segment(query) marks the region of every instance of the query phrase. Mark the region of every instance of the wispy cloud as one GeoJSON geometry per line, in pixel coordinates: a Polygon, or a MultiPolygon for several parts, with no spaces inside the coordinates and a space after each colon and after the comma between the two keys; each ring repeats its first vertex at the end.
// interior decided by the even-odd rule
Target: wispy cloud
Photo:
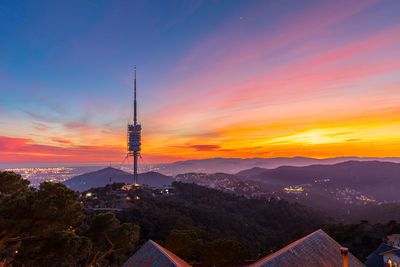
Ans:
{"type": "Polygon", "coordinates": [[[52,137],[51,140],[58,143],[65,144],[71,144],[73,143],[69,140],[64,139],[62,138],[56,137],[52,137]]]}
{"type": "Polygon", "coordinates": [[[218,145],[191,145],[190,148],[192,148],[198,151],[214,151],[219,149],[221,147],[218,145]]]}
{"type": "MultiPolygon", "coordinates": [[[[36,144],[32,139],[19,138],[15,138],[3,136],[0,136],[0,154],[2,161],[23,162],[27,162],[31,161],[35,162],[40,161],[78,161],[97,162],[113,160],[121,160],[124,152],[120,147],[104,146],[71,146],[67,148],[63,147],[36,144]]],[[[65,140],[54,138],[53,141],[66,144],[65,140]]]]}
{"type": "Polygon", "coordinates": [[[50,127],[45,124],[41,123],[34,122],[33,124],[34,128],[35,129],[42,132],[45,131],[49,130],[50,127]]]}

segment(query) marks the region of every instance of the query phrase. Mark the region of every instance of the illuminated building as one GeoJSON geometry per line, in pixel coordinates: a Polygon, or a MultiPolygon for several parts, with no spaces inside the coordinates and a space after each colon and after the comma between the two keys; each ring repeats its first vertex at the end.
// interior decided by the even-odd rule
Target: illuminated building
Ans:
{"type": "Polygon", "coordinates": [[[365,263],[367,267],[400,267],[400,234],[393,234],[387,237],[387,242],[382,244],[372,253],[368,257],[366,263],[365,263]]]}

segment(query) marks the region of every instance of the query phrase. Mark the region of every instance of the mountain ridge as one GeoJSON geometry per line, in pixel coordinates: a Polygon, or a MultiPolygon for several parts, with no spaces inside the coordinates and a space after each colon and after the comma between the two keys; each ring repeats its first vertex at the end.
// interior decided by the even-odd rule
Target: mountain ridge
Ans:
{"type": "Polygon", "coordinates": [[[171,163],[159,165],[157,171],[165,175],[170,175],[174,176],[178,174],[193,172],[212,173],[222,172],[225,173],[234,174],[247,169],[255,167],[273,169],[282,166],[305,166],[318,164],[322,164],[326,165],[349,161],[375,161],[400,163],[400,158],[396,157],[388,157],[384,158],[376,157],[340,157],[320,159],[307,157],[279,157],[275,158],[218,158],[198,159],[183,161],[178,161],[171,163]]]}
{"type": "MultiPolygon", "coordinates": [[[[67,186],[74,190],[80,191],[84,191],[92,188],[101,187],[111,183],[119,182],[124,183],[133,183],[133,175],[122,170],[111,167],[106,167],[106,168],[99,170],[82,174],[77,176],[72,177],[72,178],[63,182],[67,186]]],[[[145,184],[156,187],[164,185],[168,185],[175,181],[174,178],[159,173],[157,172],[152,171],[144,173],[140,173],[138,179],[139,184],[145,184]]]]}
{"type": "MultiPolygon", "coordinates": [[[[327,185],[331,188],[343,188],[348,187],[373,196],[382,201],[399,201],[398,193],[396,189],[400,187],[400,163],[376,161],[355,161],[353,160],[329,165],[317,164],[306,166],[283,166],[273,169],[269,169],[259,172],[254,175],[241,176],[242,178],[270,184],[278,184],[288,186],[306,184],[313,184],[315,180],[328,179],[327,185]]],[[[249,173],[251,170],[245,170],[241,173],[249,173]]]]}

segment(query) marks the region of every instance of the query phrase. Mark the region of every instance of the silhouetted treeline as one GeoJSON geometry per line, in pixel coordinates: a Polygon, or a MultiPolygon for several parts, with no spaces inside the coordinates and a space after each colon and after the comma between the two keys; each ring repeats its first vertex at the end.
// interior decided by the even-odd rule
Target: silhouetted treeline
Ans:
{"type": "Polygon", "coordinates": [[[130,223],[120,223],[113,212],[94,214],[90,219],[90,224],[83,224],[84,214],[82,205],[78,200],[78,193],[59,183],[43,182],[38,189],[29,186],[29,181],[22,179],[20,175],[12,172],[0,172],[0,265],[5,266],[113,266],[120,266],[135,251],[139,235],[139,227],[130,223]]]}
{"type": "MultiPolygon", "coordinates": [[[[281,200],[252,199],[192,184],[174,183],[175,190],[171,196],[153,195],[149,189],[129,191],[131,207],[118,212],[99,212],[94,209],[84,210],[77,193],[61,184],[45,182],[37,189],[29,186],[29,182],[17,174],[9,172],[0,172],[0,259],[3,263],[15,266],[88,266],[94,265],[105,266],[119,266],[145,242],[150,238],[166,247],[189,262],[201,262],[206,266],[227,266],[242,262],[247,259],[256,259],[275,251],[324,225],[324,230],[361,260],[365,260],[389,234],[400,233],[400,225],[394,221],[384,224],[371,224],[365,221],[359,224],[344,225],[340,224],[328,225],[333,220],[322,213],[302,205],[281,200]],[[134,200],[133,195],[140,195],[140,200],[134,200]]],[[[110,203],[116,200],[109,190],[119,190],[123,184],[116,184],[91,190],[99,197],[84,200],[89,202],[110,203]]],[[[390,214],[398,208],[397,203],[387,205],[364,207],[365,211],[360,209],[360,213],[373,216],[374,212],[367,213],[368,209],[383,208],[387,218],[393,218],[390,214]]]]}
{"type": "Polygon", "coordinates": [[[400,234],[400,224],[395,221],[391,221],[387,223],[383,224],[372,224],[367,221],[362,221],[357,224],[346,224],[348,225],[340,224],[328,225],[323,228],[328,234],[343,246],[349,248],[352,254],[356,256],[359,259],[364,262],[371,253],[376,250],[381,243],[385,241],[387,236],[393,234],[400,234]]]}
{"type": "Polygon", "coordinates": [[[162,243],[174,229],[189,229],[197,232],[205,243],[220,239],[236,240],[245,246],[251,258],[256,258],[277,249],[303,235],[317,229],[319,225],[327,223],[329,219],[324,215],[310,208],[297,204],[293,204],[286,201],[273,199],[269,201],[260,199],[250,199],[192,184],[174,183],[175,189],[174,195],[167,197],[154,197],[147,195],[143,195],[141,200],[136,202],[134,207],[117,213],[118,218],[122,221],[141,225],[141,241],[145,242],[149,239],[162,243]]]}

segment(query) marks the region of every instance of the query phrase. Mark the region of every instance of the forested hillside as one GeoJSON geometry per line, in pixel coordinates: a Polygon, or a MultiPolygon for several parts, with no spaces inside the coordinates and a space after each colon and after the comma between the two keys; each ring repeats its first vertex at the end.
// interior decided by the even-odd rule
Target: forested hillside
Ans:
{"type": "Polygon", "coordinates": [[[193,230],[199,234],[203,241],[207,242],[218,239],[233,239],[243,244],[252,258],[256,257],[260,254],[264,255],[303,235],[316,229],[329,221],[325,215],[310,208],[297,204],[291,204],[286,201],[273,199],[269,201],[257,199],[250,199],[192,184],[174,183],[176,189],[174,195],[167,197],[153,197],[149,195],[143,194],[140,201],[135,202],[134,207],[117,213],[118,218],[122,221],[135,223],[141,227],[141,238],[143,242],[149,239],[162,243],[174,229],[188,229],[193,230]]]}

